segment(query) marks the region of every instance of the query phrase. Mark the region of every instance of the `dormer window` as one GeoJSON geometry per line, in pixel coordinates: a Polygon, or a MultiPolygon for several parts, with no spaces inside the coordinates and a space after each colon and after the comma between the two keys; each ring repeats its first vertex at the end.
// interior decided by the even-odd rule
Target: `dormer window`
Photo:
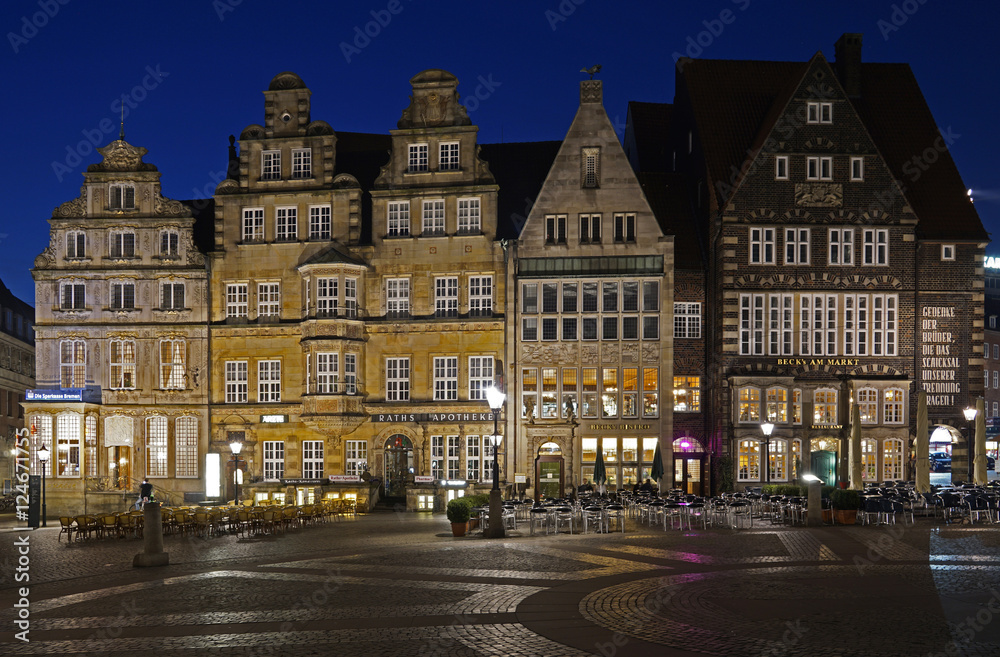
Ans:
{"type": "Polygon", "coordinates": [[[832,124],[832,102],[807,102],[807,123],[814,124],[832,124]]]}
{"type": "Polygon", "coordinates": [[[175,230],[163,230],[160,234],[160,253],[161,257],[177,257],[179,254],[179,233],[175,230]]]}
{"type": "Polygon", "coordinates": [[[408,148],[408,172],[424,172],[428,171],[428,144],[425,143],[421,144],[410,144],[408,148]]]}
{"type": "Polygon", "coordinates": [[[109,208],[112,210],[130,210],[135,209],[135,189],[133,185],[129,184],[111,184],[109,187],[109,208]]]}
{"type": "Polygon", "coordinates": [[[312,178],[312,151],[309,147],[302,149],[292,149],[292,178],[299,179],[312,178]]]}
{"type": "Polygon", "coordinates": [[[449,142],[440,144],[439,157],[439,170],[444,171],[452,171],[459,170],[460,166],[459,153],[459,142],[449,142]]]}
{"type": "Polygon", "coordinates": [[[582,168],[582,187],[587,188],[595,188],[599,187],[600,181],[600,148],[595,147],[591,148],[583,148],[581,156],[582,168]]]}
{"type": "Polygon", "coordinates": [[[262,151],[262,157],[261,180],[276,180],[280,179],[280,172],[281,164],[280,151],[276,150],[262,151]]]}

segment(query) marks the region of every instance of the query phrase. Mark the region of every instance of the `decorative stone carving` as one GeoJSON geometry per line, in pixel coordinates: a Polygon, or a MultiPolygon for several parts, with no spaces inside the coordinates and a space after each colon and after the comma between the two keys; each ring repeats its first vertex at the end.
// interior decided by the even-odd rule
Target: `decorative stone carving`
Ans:
{"type": "Polygon", "coordinates": [[[332,128],[327,122],[319,120],[311,122],[307,127],[306,132],[307,136],[331,135],[335,134],[332,128]]]}
{"type": "Polygon", "coordinates": [[[50,243],[42,253],[36,256],[34,264],[36,268],[43,269],[48,268],[55,264],[56,260],[56,236],[52,233],[50,236],[50,243]]]}
{"type": "Polygon", "coordinates": [[[795,183],[795,202],[797,206],[810,207],[841,207],[843,202],[843,191],[841,183],[795,183]]]}
{"type": "Polygon", "coordinates": [[[190,210],[179,201],[163,197],[161,194],[157,193],[153,200],[154,206],[153,211],[155,215],[165,216],[184,217],[192,216],[190,210]]]}
{"type": "Polygon", "coordinates": [[[602,354],[602,362],[618,362],[620,359],[620,349],[618,344],[607,344],[603,345],[602,354]]]}
{"type": "Polygon", "coordinates": [[[642,362],[651,364],[660,362],[660,357],[659,346],[656,344],[642,344],[642,362]]]}
{"type": "Polygon", "coordinates": [[[599,361],[599,350],[597,346],[586,345],[581,347],[581,362],[588,364],[597,364],[599,361]]]}
{"type": "Polygon", "coordinates": [[[53,217],[79,217],[86,216],[86,188],[82,186],[80,196],[75,199],[63,203],[53,210],[53,217]]]}
{"type": "Polygon", "coordinates": [[[228,178],[218,184],[214,193],[218,195],[225,194],[232,194],[239,193],[240,189],[239,183],[235,179],[228,178]]]}
{"type": "Polygon", "coordinates": [[[251,124],[244,129],[240,136],[240,140],[257,140],[265,138],[265,131],[263,127],[257,124],[251,124]]]}
{"type": "Polygon", "coordinates": [[[439,69],[428,69],[410,79],[413,90],[410,99],[410,104],[404,111],[396,126],[401,129],[420,128],[447,126],[472,125],[468,116],[465,108],[459,101],[457,89],[458,79],[450,73],[439,69]]]}
{"type": "Polygon", "coordinates": [[[639,356],[639,343],[624,343],[621,348],[621,358],[623,362],[638,362],[639,356]]]}
{"type": "Polygon", "coordinates": [[[156,168],[142,162],[142,157],[149,151],[145,148],[132,145],[120,139],[112,142],[107,146],[96,150],[105,158],[100,164],[90,166],[87,170],[120,171],[133,171],[148,170],[147,167],[156,168]]]}

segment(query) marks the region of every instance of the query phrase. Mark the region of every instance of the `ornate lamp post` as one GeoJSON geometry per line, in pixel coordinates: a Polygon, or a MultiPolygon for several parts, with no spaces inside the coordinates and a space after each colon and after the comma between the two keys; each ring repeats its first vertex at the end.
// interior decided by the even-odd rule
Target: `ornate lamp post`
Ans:
{"type": "Polygon", "coordinates": [[[489,514],[490,520],[489,529],[489,538],[505,538],[505,532],[502,517],[502,500],[499,482],[498,448],[500,443],[501,437],[499,433],[498,422],[499,415],[505,401],[506,395],[494,386],[486,389],[485,393],[494,418],[494,434],[489,438],[493,449],[493,484],[490,496],[490,509],[489,514]]]}
{"type": "Polygon", "coordinates": [[[239,456],[243,447],[243,443],[239,441],[234,441],[230,443],[233,460],[233,473],[235,490],[234,491],[234,503],[238,506],[240,502],[239,495],[239,481],[238,468],[240,460],[239,461],[239,456]]]}
{"type": "Polygon", "coordinates": [[[970,483],[974,482],[974,454],[975,444],[974,425],[978,412],[977,407],[971,406],[964,409],[963,413],[968,425],[967,444],[968,468],[968,473],[967,478],[970,483]]]}
{"type": "Polygon", "coordinates": [[[764,449],[762,450],[764,475],[761,480],[765,483],[770,483],[770,465],[769,461],[770,437],[774,429],[775,425],[770,422],[761,423],[761,429],[764,436],[764,449]]]}
{"type": "Polygon", "coordinates": [[[37,457],[42,466],[42,502],[41,506],[42,522],[43,527],[47,526],[46,519],[46,486],[45,482],[46,478],[46,467],[50,457],[50,452],[47,447],[43,445],[37,452],[37,457]]]}

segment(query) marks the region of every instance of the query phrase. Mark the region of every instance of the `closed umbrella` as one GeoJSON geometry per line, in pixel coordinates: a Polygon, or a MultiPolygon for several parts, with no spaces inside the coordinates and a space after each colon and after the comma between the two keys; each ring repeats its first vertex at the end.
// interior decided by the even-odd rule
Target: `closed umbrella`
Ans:
{"type": "MultiPolygon", "coordinates": [[[[659,441],[657,441],[653,459],[652,469],[650,474],[651,478],[659,484],[664,475],[664,471],[659,441]]],[[[657,489],[662,490],[662,485],[659,485],[657,489]]]]}
{"type": "Polygon", "coordinates": [[[985,485],[987,481],[986,431],[985,406],[984,398],[979,397],[976,402],[977,413],[975,423],[975,449],[974,472],[974,483],[978,485],[985,485]]]}
{"type": "Polygon", "coordinates": [[[860,408],[856,403],[852,410],[850,452],[849,450],[850,462],[850,489],[860,490],[863,488],[862,477],[861,448],[861,431],[860,408]]]}
{"type": "Polygon", "coordinates": [[[607,475],[602,450],[598,449],[594,472],[594,481],[598,486],[599,493],[603,494],[604,490],[604,485],[607,480],[607,475]]]}
{"type": "Polygon", "coordinates": [[[916,471],[915,480],[916,490],[921,493],[930,492],[929,467],[929,444],[927,398],[925,391],[920,391],[918,395],[917,417],[915,430],[916,456],[916,471]]]}

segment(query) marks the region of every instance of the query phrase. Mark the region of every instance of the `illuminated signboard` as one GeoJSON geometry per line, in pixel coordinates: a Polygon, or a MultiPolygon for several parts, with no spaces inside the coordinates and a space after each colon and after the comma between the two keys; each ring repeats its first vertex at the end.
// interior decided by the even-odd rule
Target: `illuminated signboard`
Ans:
{"type": "Polygon", "coordinates": [[[288,419],[288,415],[261,415],[260,418],[261,423],[287,423],[288,419]]]}
{"type": "Polygon", "coordinates": [[[984,266],[988,269],[1000,269],[1000,256],[989,256],[985,258],[985,262],[984,266]]]}

